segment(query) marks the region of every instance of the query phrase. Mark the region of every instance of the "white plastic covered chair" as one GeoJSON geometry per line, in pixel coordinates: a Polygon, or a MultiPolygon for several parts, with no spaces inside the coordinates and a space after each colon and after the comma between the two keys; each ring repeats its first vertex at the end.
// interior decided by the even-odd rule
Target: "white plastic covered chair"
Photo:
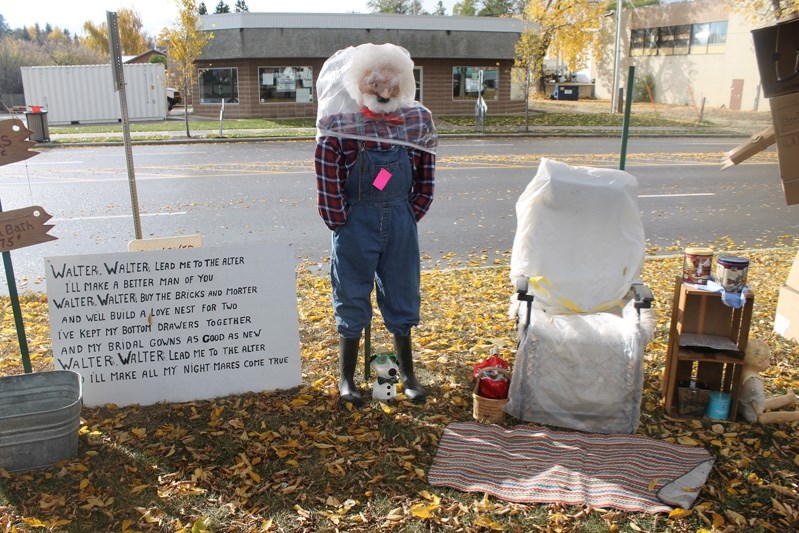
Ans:
{"type": "Polygon", "coordinates": [[[639,425],[643,374],[643,352],[653,333],[652,293],[638,281],[645,257],[645,239],[637,202],[637,179],[625,171],[586,167],[573,167],[561,162],[542,159],[537,173],[516,203],[517,225],[511,260],[511,279],[517,289],[517,303],[512,308],[519,325],[519,344],[514,364],[506,412],[521,420],[596,433],[634,433],[639,425]]]}

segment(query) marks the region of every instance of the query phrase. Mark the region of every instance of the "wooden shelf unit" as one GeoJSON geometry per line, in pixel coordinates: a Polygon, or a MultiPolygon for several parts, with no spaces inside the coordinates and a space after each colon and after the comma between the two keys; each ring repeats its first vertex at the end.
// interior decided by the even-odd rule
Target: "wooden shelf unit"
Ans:
{"type": "Polygon", "coordinates": [[[719,294],[692,287],[682,283],[681,277],[677,277],[673,301],[668,349],[662,385],[663,408],[671,416],[679,416],[678,393],[678,382],[694,379],[707,385],[710,390],[730,393],[732,397],[729,419],[735,421],[737,414],[737,408],[742,376],[743,356],[729,351],[696,350],[680,345],[680,339],[683,334],[691,333],[724,337],[730,339],[741,353],[745,351],[748,340],[755,294],[749,293],[744,305],[738,309],[731,308],[723,303],[719,294]]]}

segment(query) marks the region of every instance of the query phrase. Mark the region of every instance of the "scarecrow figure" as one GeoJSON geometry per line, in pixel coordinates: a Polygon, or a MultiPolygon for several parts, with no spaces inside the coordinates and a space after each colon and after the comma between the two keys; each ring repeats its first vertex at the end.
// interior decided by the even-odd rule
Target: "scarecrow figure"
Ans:
{"type": "Polygon", "coordinates": [[[747,422],[765,424],[789,422],[799,420],[799,411],[767,411],[795,404],[797,398],[792,390],[784,395],[766,398],[764,384],[760,372],[765,371],[770,365],[770,349],[764,341],[757,339],[750,339],[746,349],[743,370],[741,392],[739,398],[738,410],[747,422]]]}
{"type": "Polygon", "coordinates": [[[437,136],[431,113],[414,99],[416,87],[413,72],[413,63],[406,49],[392,44],[375,45],[368,43],[338,51],[325,62],[317,81],[318,106],[315,160],[319,212],[325,223],[333,231],[330,274],[333,307],[339,338],[340,402],[362,406],[362,395],[354,381],[360,339],[363,331],[372,318],[371,291],[376,286],[378,304],[386,327],[393,335],[406,397],[413,402],[423,402],[427,393],[415,377],[412,356],[411,327],[418,325],[420,310],[420,264],[417,223],[426,213],[433,199],[437,136]]]}

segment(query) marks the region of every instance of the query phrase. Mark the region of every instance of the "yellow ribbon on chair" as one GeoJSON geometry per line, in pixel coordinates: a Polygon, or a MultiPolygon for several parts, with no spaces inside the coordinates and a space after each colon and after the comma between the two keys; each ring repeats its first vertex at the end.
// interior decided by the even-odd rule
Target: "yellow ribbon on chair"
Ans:
{"type": "Polygon", "coordinates": [[[528,278],[528,284],[541,296],[552,301],[552,302],[574,314],[590,314],[609,311],[623,308],[625,304],[624,300],[618,299],[611,300],[597,305],[589,309],[584,309],[571,299],[561,297],[551,298],[552,293],[557,291],[550,290],[550,286],[554,289],[552,282],[545,276],[533,276],[528,278]]]}

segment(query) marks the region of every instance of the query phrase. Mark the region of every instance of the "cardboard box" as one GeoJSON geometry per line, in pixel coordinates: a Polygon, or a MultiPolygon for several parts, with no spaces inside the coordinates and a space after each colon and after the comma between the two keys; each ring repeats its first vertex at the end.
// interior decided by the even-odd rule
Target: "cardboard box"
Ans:
{"type": "Polygon", "coordinates": [[[774,326],[774,331],[786,338],[799,342],[799,291],[787,286],[783,286],[780,290],[779,294],[774,326]]]}
{"type": "Polygon", "coordinates": [[[799,47],[799,17],[781,21],[774,25],[752,30],[753,42],[764,95],[768,98],[788,94],[799,91],[799,74],[797,74],[796,51],[799,47]]]}
{"type": "Polygon", "coordinates": [[[787,280],[786,285],[794,290],[799,292],[799,251],[794,260],[787,280]]]}
{"type": "Polygon", "coordinates": [[[799,92],[792,94],[770,98],[771,111],[777,147],[780,175],[783,182],[783,188],[787,204],[790,205],[799,204],[799,92]]]}

